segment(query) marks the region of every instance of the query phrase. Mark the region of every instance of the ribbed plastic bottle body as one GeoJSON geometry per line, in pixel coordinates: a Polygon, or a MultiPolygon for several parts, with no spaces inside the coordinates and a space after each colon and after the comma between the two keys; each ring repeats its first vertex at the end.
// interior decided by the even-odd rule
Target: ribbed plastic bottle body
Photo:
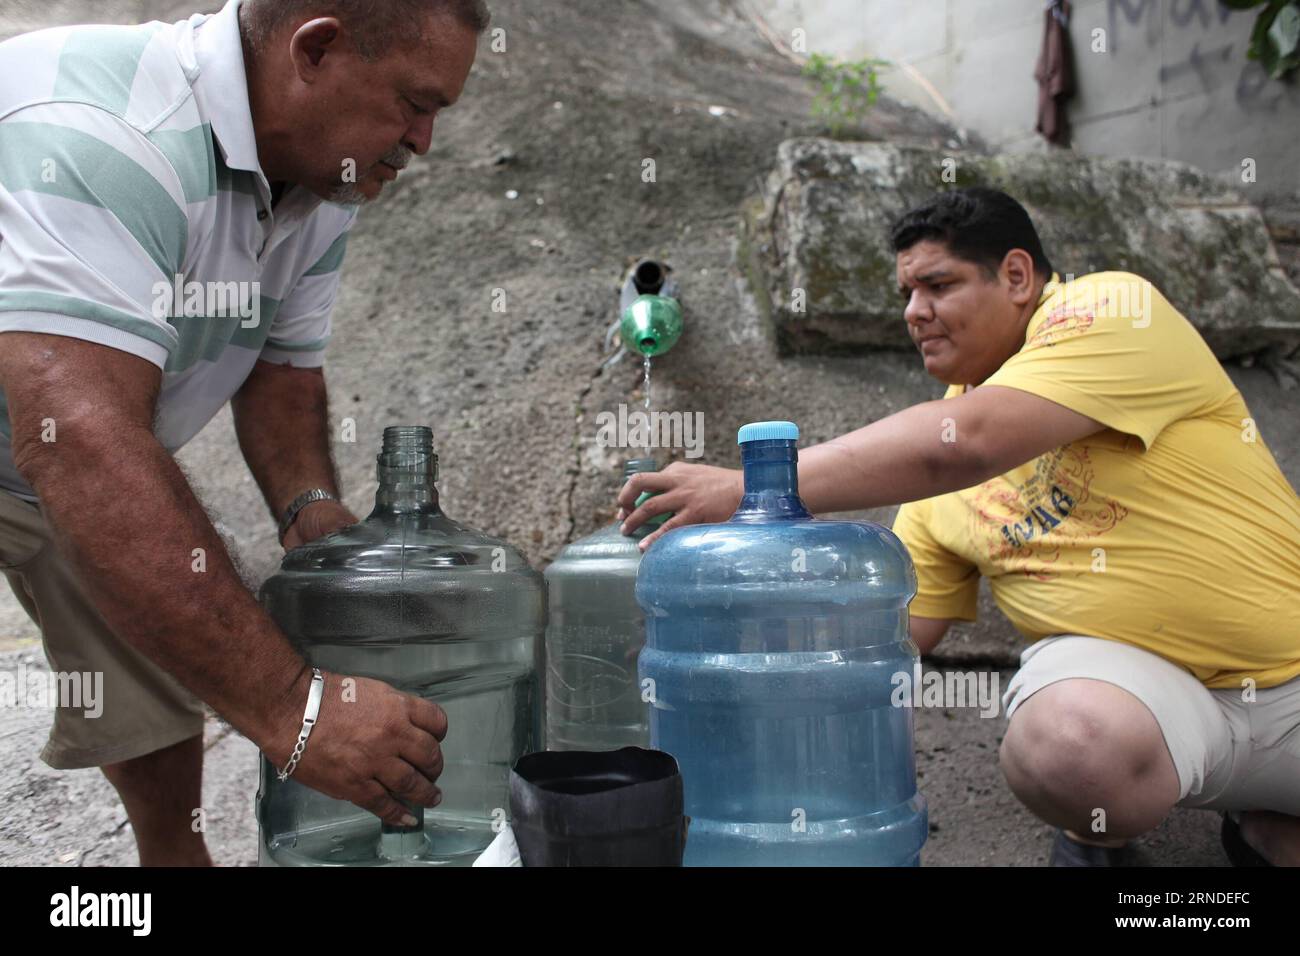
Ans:
{"type": "Polygon", "coordinates": [[[915,592],[915,574],[905,549],[892,532],[869,522],[814,520],[797,500],[793,442],[750,442],[745,447],[747,498],[729,523],[680,528],[664,536],[643,559],[636,591],[647,618],[647,641],[639,662],[640,679],[651,682],[651,745],[672,754],[681,766],[690,825],[686,865],[915,865],[927,833],[925,800],[916,789],[912,711],[893,705],[894,674],[912,675],[917,656],[909,637],[906,606],[915,592]],[[751,488],[751,467],[780,474],[756,477],[751,488]]]}
{"type": "MultiPolygon", "coordinates": [[[[445,768],[437,783],[444,796],[438,808],[423,811],[423,831],[396,841],[382,831],[379,819],[348,803],[326,797],[290,779],[282,784],[263,757],[259,810],[262,862],[283,865],[468,865],[494,837],[492,826],[508,806],[508,772],[519,757],[538,748],[541,732],[539,669],[545,613],[544,581],[509,544],[460,525],[440,512],[431,481],[401,487],[394,499],[382,483],[375,510],[366,521],[291,552],[262,589],[263,604],[312,665],[343,675],[374,678],[437,703],[448,715],[448,733],[442,744],[445,768]]],[[[328,734],[331,728],[322,721],[313,734],[328,734]]]]}
{"type": "MultiPolygon", "coordinates": [[[[548,591],[548,624],[546,636],[546,748],[552,750],[602,751],[649,744],[648,704],[643,700],[637,679],[637,657],[644,643],[645,617],[635,598],[636,578],[642,555],[637,543],[654,529],[644,524],[634,535],[624,536],[616,523],[565,547],[545,572],[548,591]]],[[[625,476],[654,469],[654,460],[638,459],[626,463],[625,476]]]]}
{"type": "Polygon", "coordinates": [[[546,569],[549,620],[546,641],[546,745],[549,750],[612,750],[627,746],[649,746],[648,705],[642,700],[637,683],[636,660],[644,641],[644,615],[635,600],[635,581],[641,555],[634,538],[623,536],[615,525],[572,544],[546,569]]]}

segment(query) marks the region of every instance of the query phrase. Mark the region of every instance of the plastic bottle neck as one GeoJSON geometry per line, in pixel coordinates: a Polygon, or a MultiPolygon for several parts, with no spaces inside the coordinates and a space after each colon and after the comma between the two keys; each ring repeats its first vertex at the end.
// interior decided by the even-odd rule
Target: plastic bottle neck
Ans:
{"type": "MultiPolygon", "coordinates": [[[[639,458],[624,460],[623,477],[624,485],[634,474],[659,471],[655,458],[639,458]]],[[[639,525],[637,529],[627,536],[629,540],[638,541],[657,529],[671,514],[663,514],[650,519],[639,525]]],[[[643,492],[636,500],[636,507],[653,496],[653,492],[643,492]]],[[[616,532],[621,522],[616,521],[611,527],[616,532]]],[[[623,536],[618,531],[620,540],[623,536]]]]}
{"type": "Polygon", "coordinates": [[[631,478],[634,474],[657,471],[658,469],[655,459],[651,458],[626,459],[623,464],[623,470],[624,482],[631,478]]]}
{"type": "Polygon", "coordinates": [[[385,428],[383,448],[377,459],[377,476],[379,484],[375,498],[375,508],[370,517],[389,517],[416,514],[441,514],[436,486],[438,458],[433,452],[431,430],[422,426],[399,426],[385,428]]]}
{"type": "Polygon", "coordinates": [[[741,446],[745,492],[739,507],[732,520],[761,520],[810,518],[810,513],[798,495],[797,444],[792,440],[767,439],[747,442],[741,446]]]}

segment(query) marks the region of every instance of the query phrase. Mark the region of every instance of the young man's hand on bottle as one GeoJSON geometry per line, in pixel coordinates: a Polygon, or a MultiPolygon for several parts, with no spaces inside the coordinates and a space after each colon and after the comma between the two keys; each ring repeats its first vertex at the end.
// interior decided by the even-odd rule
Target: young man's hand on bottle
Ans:
{"type": "Polygon", "coordinates": [[[621,532],[629,535],[647,520],[665,512],[673,512],[673,516],[638,544],[643,552],[665,532],[684,525],[727,521],[735,511],[743,495],[743,473],[739,470],[679,462],[674,462],[662,471],[634,474],[623,486],[618,496],[618,518],[623,521],[621,532]],[[637,508],[634,502],[646,491],[658,493],[637,508]]]}
{"type": "MultiPolygon", "coordinates": [[[[395,797],[415,806],[434,807],[442,800],[441,791],[435,784],[445,765],[440,745],[449,728],[445,712],[433,702],[398,691],[382,681],[327,672],[319,714],[292,779],[336,799],[347,800],[392,825],[410,826],[417,822],[395,797]]],[[[279,746],[270,760],[282,770],[297,738],[312,677],[309,670],[286,700],[282,724],[293,725],[292,735],[276,735],[279,746]]]]}

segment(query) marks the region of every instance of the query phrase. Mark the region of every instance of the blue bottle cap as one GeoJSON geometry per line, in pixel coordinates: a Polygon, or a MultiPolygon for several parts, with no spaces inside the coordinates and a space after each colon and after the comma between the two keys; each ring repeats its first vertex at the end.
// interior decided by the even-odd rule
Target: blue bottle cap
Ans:
{"type": "Polygon", "coordinates": [[[786,421],[767,421],[747,424],[739,429],[737,443],[743,444],[747,442],[761,440],[797,440],[799,436],[799,430],[796,424],[786,421]]]}

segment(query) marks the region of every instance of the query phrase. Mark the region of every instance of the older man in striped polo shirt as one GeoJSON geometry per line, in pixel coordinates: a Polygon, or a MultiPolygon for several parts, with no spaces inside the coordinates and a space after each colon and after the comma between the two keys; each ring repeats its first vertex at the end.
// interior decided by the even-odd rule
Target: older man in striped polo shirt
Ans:
{"type": "MultiPolygon", "coordinates": [[[[459,98],[488,19],[481,0],[391,0],[380,18],[361,0],[230,0],[219,13],[170,24],[74,27],[34,32],[0,44],[0,565],[41,631],[52,670],[102,675],[102,701],[58,707],[42,759],[55,768],[101,767],[124,801],[144,864],[208,863],[203,837],[190,826],[201,795],[203,699],[283,767],[295,747],[309,698],[310,670],[244,587],[215,531],[171,456],[231,400],[240,446],[289,548],[357,520],[339,501],[329,450],[323,360],[347,237],[359,203],[374,198],[412,157],[429,149],[435,115],[459,98]],[[204,573],[194,570],[195,548],[207,554],[204,573]]],[[[318,724],[295,772],[299,781],[398,823],[408,812],[395,798],[433,806],[446,718],[435,705],[359,679],[356,705],[341,707],[337,674],[326,674],[318,724]]]]}

